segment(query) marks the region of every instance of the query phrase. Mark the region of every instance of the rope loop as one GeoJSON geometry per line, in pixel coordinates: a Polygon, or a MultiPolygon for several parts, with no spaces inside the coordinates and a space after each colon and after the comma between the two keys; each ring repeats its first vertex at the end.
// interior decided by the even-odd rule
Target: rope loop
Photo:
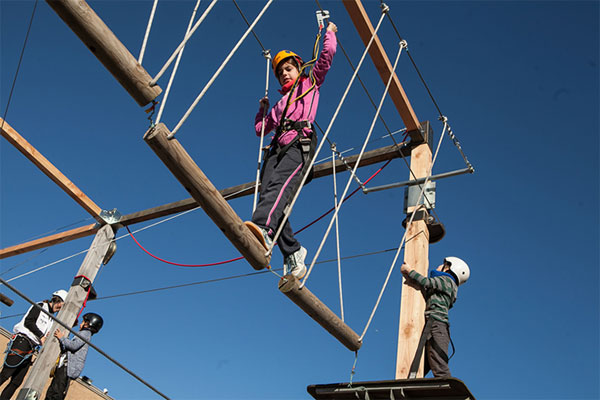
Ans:
{"type": "MultiPolygon", "coordinates": [[[[447,124],[448,118],[446,116],[442,115],[441,114],[438,118],[438,120],[442,121],[445,124],[447,124]]],[[[449,129],[449,133],[451,132],[449,129]]]]}
{"type": "Polygon", "coordinates": [[[271,56],[270,49],[267,49],[262,51],[262,54],[266,59],[271,60],[272,57],[271,56]]]}
{"type": "Polygon", "coordinates": [[[386,14],[388,13],[390,9],[388,5],[382,2],[381,4],[382,12],[382,13],[386,14]]]}
{"type": "Polygon", "coordinates": [[[403,39],[399,43],[401,48],[406,49],[408,49],[407,41],[403,39]]]}

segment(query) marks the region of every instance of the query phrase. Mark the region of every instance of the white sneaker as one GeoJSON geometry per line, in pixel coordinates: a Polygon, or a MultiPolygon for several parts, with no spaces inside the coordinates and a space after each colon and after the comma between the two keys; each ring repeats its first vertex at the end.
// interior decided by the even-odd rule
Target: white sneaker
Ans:
{"type": "Polygon", "coordinates": [[[305,259],[307,254],[307,250],[302,246],[299,250],[292,254],[287,257],[284,262],[284,270],[285,274],[290,273],[296,277],[296,278],[301,279],[306,275],[307,269],[305,263],[305,259]]]}
{"type": "Polygon", "coordinates": [[[272,248],[273,241],[271,237],[268,235],[268,231],[267,230],[263,228],[259,228],[262,234],[266,244],[267,248],[272,248]]]}

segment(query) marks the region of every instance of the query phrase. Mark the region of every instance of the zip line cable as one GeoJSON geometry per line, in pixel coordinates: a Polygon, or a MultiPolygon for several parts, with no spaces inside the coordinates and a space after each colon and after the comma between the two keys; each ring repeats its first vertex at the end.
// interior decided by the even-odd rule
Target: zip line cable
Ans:
{"type": "MultiPolygon", "coordinates": [[[[459,151],[465,163],[470,170],[474,173],[474,169],[472,165],[468,160],[458,140],[452,131],[451,127],[447,123],[447,117],[445,117],[440,108],[424,78],[421,72],[407,47],[406,52],[429,96],[438,112],[438,116],[440,120],[446,119],[445,126],[451,139],[452,139],[455,146],[459,151]]],[[[400,40],[403,40],[390,14],[388,12],[388,18],[396,34],[400,40]]],[[[382,0],[379,1],[383,4],[382,0]]]]}
{"type": "Polygon", "coordinates": [[[0,282],[20,297],[45,314],[53,320],[89,346],[93,348],[110,361],[122,369],[137,380],[156,393],[165,399],[169,400],[169,398],[140,377],[110,356],[98,347],[82,336],[53,315],[47,311],[11,285],[0,277],[0,282]]]}
{"type": "Polygon", "coordinates": [[[200,18],[189,33],[185,35],[183,40],[170,57],[156,76],[152,80],[150,83],[150,86],[156,86],[157,82],[162,76],[173,61],[177,55],[185,45],[210,12],[218,0],[213,0],[206,9],[200,18]]]}
{"type": "MultiPolygon", "coordinates": [[[[377,310],[390,278],[400,253],[406,242],[405,240],[408,232],[408,228],[413,221],[416,214],[417,208],[412,213],[410,218],[407,224],[407,228],[404,233],[402,239],[392,263],[377,300],[371,314],[361,335],[359,340],[362,341],[368,329],[377,310]]],[[[426,178],[421,190],[416,204],[420,203],[424,195],[425,189],[428,182],[432,175],[432,171],[444,137],[446,128],[446,121],[444,121],[444,128],[441,135],[430,167],[426,178]]]]}
{"type": "MultiPolygon", "coordinates": [[[[233,0],[233,2],[241,16],[243,18],[249,28],[251,25],[245,15],[241,9],[236,1],[237,0],[233,0]]],[[[263,53],[263,54],[269,51],[270,50],[265,49],[265,48],[253,29],[251,31],[253,35],[262,49],[263,53]]]]}
{"type": "MultiPolygon", "coordinates": [[[[185,44],[178,53],[167,87],[163,96],[155,124],[159,123],[163,113],[170,91],[175,76],[179,66],[180,61],[184,52],[185,44]]],[[[186,30],[186,37],[190,31],[198,9],[200,4],[201,0],[197,0],[196,4],[193,10],[188,26],[186,30]]]]}
{"type": "Polygon", "coordinates": [[[176,126],[167,138],[172,139],[176,133],[189,116],[199,102],[225,67],[249,34],[262,17],[274,0],[268,0],[267,2],[259,14],[255,19],[252,24],[246,31],[217,70],[189,108],[176,126]]]}
{"type": "Polygon", "coordinates": [[[145,51],[147,42],[149,36],[153,21],[158,2],[158,0],[154,0],[153,7],[152,7],[146,30],[142,45],[139,56],[138,61],[139,64],[142,65],[142,61],[144,56],[145,51]]]}
{"type": "Polygon", "coordinates": [[[48,250],[48,248],[44,248],[38,252],[33,255],[32,255],[23,261],[20,262],[6,270],[1,272],[0,276],[4,275],[9,272],[15,269],[33,259],[36,258],[48,250]]]}
{"type": "Polygon", "coordinates": [[[0,131],[4,130],[3,129],[11,101],[13,93],[16,83],[22,61],[27,44],[30,32],[34,18],[38,2],[38,0],[35,0],[31,16],[22,48],[16,70],[11,87],[8,98],[2,122],[0,126],[0,131]]]}
{"type": "MultiPolygon", "coordinates": [[[[148,293],[166,290],[181,288],[191,286],[217,282],[253,276],[255,275],[266,274],[270,271],[263,271],[255,272],[208,280],[194,282],[176,285],[143,290],[112,295],[99,297],[93,300],[88,301],[96,301],[128,296],[148,293]]],[[[376,255],[396,251],[396,248],[387,249],[343,257],[340,259],[346,260],[376,255]]],[[[0,320],[23,316],[26,313],[22,313],[18,314],[14,314],[0,317],[0,320]]],[[[330,259],[317,262],[319,264],[335,262],[337,259],[330,259]]],[[[283,267],[275,270],[278,271],[282,271],[283,267]]]]}
{"type": "MultiPolygon", "coordinates": [[[[359,69],[362,64],[378,30],[385,15],[385,10],[384,10],[373,34],[363,53],[356,71],[352,76],[332,118],[323,138],[327,138],[332,126],[335,121],[352,85],[359,69]]],[[[272,241],[275,243],[280,235],[284,225],[288,219],[291,212],[308,177],[308,174],[304,174],[292,202],[288,205],[288,209],[284,216],[272,241]]],[[[321,141],[311,161],[307,170],[310,171],[314,164],[316,158],[323,147],[324,141],[321,141]]],[[[271,246],[266,255],[271,255],[273,246],[271,246]]]]}
{"type": "MultiPolygon", "coordinates": [[[[362,148],[360,152],[353,170],[355,173],[357,169],[369,139],[373,131],[377,121],[377,117],[383,105],[385,98],[387,97],[388,91],[401,55],[403,46],[401,42],[393,68],[392,73],[389,78],[374,117],[362,148]]],[[[311,273],[315,263],[327,239],[332,226],[333,220],[331,220],[319,247],[303,280],[299,287],[301,288],[305,285],[307,280],[311,273]]],[[[344,198],[348,190],[351,183],[351,179],[349,179],[341,197],[344,198]]],[[[333,218],[337,217],[339,210],[343,204],[343,200],[339,205],[334,214],[333,218]]],[[[382,18],[380,20],[380,24],[387,11],[389,9],[384,7],[382,14],[382,18]]],[[[377,31],[376,29],[371,39],[371,43],[377,31]]]]}

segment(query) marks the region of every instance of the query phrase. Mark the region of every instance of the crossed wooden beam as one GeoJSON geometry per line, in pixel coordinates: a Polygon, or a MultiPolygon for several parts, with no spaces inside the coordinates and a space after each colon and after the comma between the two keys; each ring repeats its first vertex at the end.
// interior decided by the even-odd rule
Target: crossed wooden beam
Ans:
{"type": "MultiPolygon", "coordinates": [[[[232,243],[255,269],[262,269],[269,265],[270,260],[261,244],[225,200],[253,193],[254,183],[248,183],[219,191],[212,184],[177,140],[171,138],[169,129],[163,124],[159,124],[146,133],[144,139],[163,162],[190,193],[192,198],[126,215],[117,224],[130,225],[190,209],[200,205],[232,243]]],[[[47,2],[134,99],[141,106],[148,104],[162,92],[159,86],[149,84],[152,78],[84,0],[47,0],[47,2]]],[[[3,125],[2,135],[82,207],[96,219],[96,223],[0,250],[0,259],[94,234],[108,223],[101,216],[102,211],[99,207],[5,121],[0,121],[3,125]]],[[[384,83],[393,74],[389,94],[411,136],[411,143],[403,148],[392,146],[371,151],[362,156],[359,167],[394,158],[413,155],[413,150],[422,151],[428,147],[419,122],[379,39],[375,35],[375,41],[368,51],[384,83]]],[[[360,338],[342,321],[316,297],[289,275],[280,282],[280,290],[347,347],[355,352],[362,344],[360,338]]],[[[342,0],[361,38],[365,44],[374,36],[374,29],[360,0],[342,0]]],[[[315,166],[315,178],[332,174],[334,167],[332,162],[315,166]]],[[[335,161],[335,171],[345,168],[341,161],[335,161]]],[[[347,159],[350,165],[357,162],[358,155],[347,159]]],[[[427,163],[427,155],[416,157],[427,163]]]]}

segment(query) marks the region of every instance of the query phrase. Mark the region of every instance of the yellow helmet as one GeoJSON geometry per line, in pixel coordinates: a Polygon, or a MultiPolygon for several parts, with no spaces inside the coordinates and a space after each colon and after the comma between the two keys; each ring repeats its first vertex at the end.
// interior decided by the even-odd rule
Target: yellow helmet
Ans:
{"type": "Polygon", "coordinates": [[[275,74],[277,77],[277,68],[280,63],[284,60],[288,58],[293,57],[298,63],[300,68],[301,65],[302,67],[303,62],[300,56],[293,52],[288,50],[283,50],[279,52],[278,52],[272,61],[272,67],[275,74]]]}

